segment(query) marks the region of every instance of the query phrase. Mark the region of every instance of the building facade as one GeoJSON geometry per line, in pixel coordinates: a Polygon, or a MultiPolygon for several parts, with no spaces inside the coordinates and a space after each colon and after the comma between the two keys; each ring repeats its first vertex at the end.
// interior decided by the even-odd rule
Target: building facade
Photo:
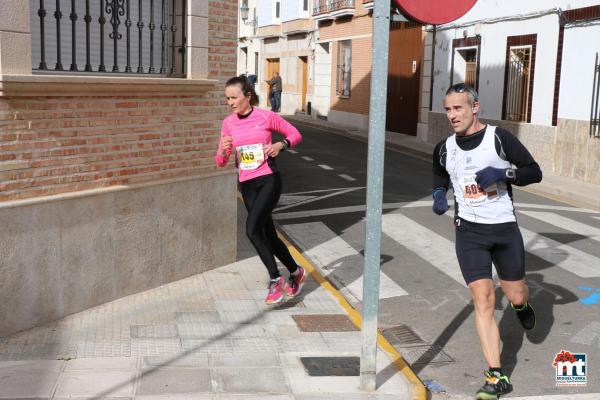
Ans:
{"type": "MultiPolygon", "coordinates": [[[[372,47],[372,0],[343,0],[339,1],[323,0],[241,0],[238,42],[238,72],[258,76],[257,90],[261,98],[260,106],[267,107],[268,87],[265,82],[276,70],[284,80],[282,113],[304,112],[315,118],[324,118],[336,123],[360,129],[367,129],[368,125],[372,47]]],[[[390,45],[388,91],[388,131],[416,135],[421,103],[420,95],[424,32],[420,24],[404,22],[392,22],[390,29],[390,45]]]]}
{"type": "Polygon", "coordinates": [[[269,85],[265,82],[272,78],[275,71],[280,74],[283,83],[281,112],[285,114],[300,112],[308,113],[311,107],[314,91],[314,81],[313,77],[315,37],[314,21],[310,17],[309,6],[310,0],[242,0],[239,4],[240,10],[238,43],[238,72],[256,76],[256,89],[259,96],[261,107],[269,107],[269,85]]]}
{"type": "Polygon", "coordinates": [[[587,182],[600,184],[600,139],[598,135],[598,102],[594,99],[599,90],[597,55],[600,51],[600,6],[594,0],[544,2],[538,1],[524,3],[515,0],[499,3],[479,1],[465,16],[451,24],[429,27],[425,44],[425,55],[434,62],[426,64],[423,73],[422,96],[430,106],[422,108],[418,136],[427,142],[435,143],[449,134],[450,130],[443,108],[444,91],[454,83],[467,82],[478,90],[482,106],[479,116],[489,123],[505,127],[515,134],[531,151],[545,172],[574,178],[587,182]]]}
{"type": "Polygon", "coordinates": [[[160,2],[90,2],[7,0],[0,3],[0,251],[0,337],[44,323],[84,309],[235,261],[236,249],[236,179],[234,169],[217,170],[213,158],[219,136],[221,119],[227,115],[222,83],[236,72],[237,1],[225,0],[176,0],[160,2]]]}
{"type": "MultiPolygon", "coordinates": [[[[315,60],[320,76],[319,87],[315,87],[315,94],[320,94],[317,111],[327,116],[330,121],[361,129],[367,129],[369,117],[371,68],[372,64],[373,0],[356,0],[331,1],[323,0],[317,2],[313,10],[313,17],[318,23],[319,38],[315,55],[315,60]]],[[[388,94],[386,127],[387,131],[416,135],[420,103],[421,72],[423,61],[423,30],[420,24],[397,21],[390,24],[390,41],[388,61],[388,94]]]]}

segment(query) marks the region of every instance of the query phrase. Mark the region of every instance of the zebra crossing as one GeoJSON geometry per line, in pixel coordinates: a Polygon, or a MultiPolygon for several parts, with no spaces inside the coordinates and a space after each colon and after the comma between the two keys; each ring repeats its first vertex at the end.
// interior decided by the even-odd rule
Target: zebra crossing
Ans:
{"type": "MultiPolygon", "coordinates": [[[[343,239],[321,222],[311,222],[301,224],[285,225],[284,229],[302,248],[306,249],[305,253],[336,286],[346,297],[356,301],[362,301],[362,270],[363,264],[362,255],[343,239]]],[[[380,299],[408,295],[406,291],[384,273],[382,273],[380,279],[380,299]]]]}
{"type": "MultiPolygon", "coordinates": [[[[281,220],[283,229],[301,248],[305,253],[342,292],[353,300],[362,301],[362,280],[363,256],[342,237],[329,228],[324,221],[295,223],[294,219],[336,214],[336,209],[329,209],[324,214],[321,210],[288,212],[295,204],[288,204],[281,208],[285,213],[274,214],[275,218],[281,220]]],[[[438,271],[464,287],[465,285],[455,255],[454,242],[428,227],[400,212],[394,212],[382,215],[382,231],[383,237],[410,251],[433,267],[438,271]]],[[[596,278],[600,277],[600,257],[536,232],[520,221],[520,226],[525,245],[526,251],[547,262],[554,268],[583,279],[596,278]]],[[[582,219],[576,220],[558,213],[560,211],[569,211],[569,207],[548,211],[539,211],[539,207],[528,207],[518,212],[535,220],[574,234],[577,240],[589,240],[600,243],[600,233],[599,212],[586,210],[590,215],[582,219]]],[[[380,286],[380,299],[409,295],[410,288],[404,288],[382,271],[380,286]]],[[[402,204],[384,205],[384,209],[397,208],[430,207],[430,201],[419,201],[402,204]]],[[[358,211],[361,206],[340,207],[339,213],[358,211]]]]}

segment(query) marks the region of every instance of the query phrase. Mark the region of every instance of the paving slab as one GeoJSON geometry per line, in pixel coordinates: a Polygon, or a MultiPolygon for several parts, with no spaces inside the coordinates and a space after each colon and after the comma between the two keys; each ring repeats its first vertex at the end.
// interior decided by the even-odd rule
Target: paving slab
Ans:
{"type": "Polygon", "coordinates": [[[59,397],[83,397],[88,396],[107,397],[132,396],[134,387],[135,377],[135,371],[109,370],[98,370],[88,371],[84,370],[82,371],[66,371],[62,373],[59,379],[56,390],[55,395],[59,397]]]}
{"type": "Polygon", "coordinates": [[[140,378],[139,386],[135,395],[163,395],[167,396],[176,395],[196,395],[212,392],[211,373],[209,369],[204,369],[192,368],[184,369],[180,368],[176,369],[170,368],[153,368],[144,370],[140,378]]]}
{"type": "Polygon", "coordinates": [[[25,370],[19,366],[14,369],[0,366],[0,399],[18,399],[41,398],[50,398],[60,374],[60,370],[44,369],[39,369],[25,370]]]}
{"type": "MultiPolygon", "coordinates": [[[[358,393],[359,377],[337,380],[331,377],[316,379],[308,375],[299,360],[304,356],[360,356],[360,332],[301,332],[292,316],[324,314],[345,315],[345,311],[334,297],[318,284],[310,281],[300,298],[277,306],[266,306],[263,299],[268,279],[258,257],[252,257],[244,261],[121,299],[75,314],[64,319],[2,340],[0,344],[0,357],[12,357],[0,364],[0,399],[41,399],[62,398],[120,400],[166,399],[173,400],[294,400],[302,396],[340,393],[347,395],[358,393]],[[44,360],[48,358],[64,356],[65,360],[44,360]]],[[[407,391],[405,381],[390,364],[388,357],[378,355],[378,380],[383,394],[392,391],[401,398],[407,391]]]]}
{"type": "Polygon", "coordinates": [[[216,370],[216,379],[219,391],[241,393],[287,393],[289,391],[284,374],[280,368],[263,368],[259,369],[253,368],[221,368],[216,370]]]}

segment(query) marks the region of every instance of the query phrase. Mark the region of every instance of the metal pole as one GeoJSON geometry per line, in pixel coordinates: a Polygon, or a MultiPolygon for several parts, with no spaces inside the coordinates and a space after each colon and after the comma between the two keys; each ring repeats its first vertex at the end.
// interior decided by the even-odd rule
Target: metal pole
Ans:
{"type": "Polygon", "coordinates": [[[366,239],[365,237],[365,261],[363,277],[362,340],[362,348],[360,368],[361,380],[361,389],[369,391],[376,390],[376,367],[378,310],[380,267],[380,250],[382,203],[385,138],[387,83],[390,15],[390,0],[375,0],[373,12],[372,61],[372,69],[370,95],[367,183],[366,239]]]}

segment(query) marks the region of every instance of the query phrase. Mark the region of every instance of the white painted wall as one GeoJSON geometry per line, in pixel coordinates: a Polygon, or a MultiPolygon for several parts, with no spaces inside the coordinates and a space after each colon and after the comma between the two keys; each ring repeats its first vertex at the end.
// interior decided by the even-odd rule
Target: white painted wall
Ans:
{"type": "Polygon", "coordinates": [[[479,0],[470,11],[461,18],[448,25],[461,24],[473,21],[499,18],[509,16],[516,16],[559,8],[566,10],[598,5],[598,0],[503,0],[479,0]]]}
{"type": "Polygon", "coordinates": [[[551,126],[558,35],[559,27],[557,14],[549,14],[540,17],[516,21],[505,21],[487,24],[480,24],[443,30],[438,31],[435,59],[433,111],[443,112],[443,97],[450,83],[452,40],[463,37],[465,30],[469,37],[480,34],[482,38],[481,47],[479,85],[479,93],[482,106],[481,117],[500,120],[502,113],[502,108],[507,36],[515,36],[533,34],[537,34],[536,64],[534,78],[531,123],[551,126]]]}
{"type": "Polygon", "coordinates": [[[257,0],[247,0],[249,11],[248,19],[243,21],[239,12],[239,8],[242,4],[242,0],[238,2],[238,38],[246,38],[243,42],[238,40],[237,74],[257,74],[260,81],[261,78],[260,71],[257,71],[255,67],[255,52],[259,52],[259,70],[260,68],[260,39],[256,38],[254,28],[255,18],[258,18],[257,0]],[[241,49],[245,47],[247,50],[247,54],[244,54],[241,49]]]}
{"type": "MultiPolygon", "coordinates": [[[[479,83],[479,92],[482,105],[481,117],[500,120],[502,111],[504,79],[504,68],[506,53],[506,37],[537,33],[537,45],[531,123],[551,126],[557,49],[559,27],[557,9],[566,10],[598,5],[598,0],[490,0],[484,1],[480,0],[465,16],[449,24],[438,26],[434,68],[433,111],[443,112],[443,99],[445,91],[450,84],[452,39],[462,38],[464,34],[470,37],[480,34],[482,38],[479,83]]],[[[561,96],[558,115],[565,118],[588,119],[591,94],[591,85],[593,78],[593,66],[586,69],[586,65],[593,64],[593,59],[600,46],[600,28],[596,26],[566,27],[563,54],[561,96]]]]}
{"type": "Polygon", "coordinates": [[[272,25],[276,23],[274,19],[275,11],[274,13],[275,5],[275,1],[271,0],[258,0],[258,10],[257,14],[258,16],[258,26],[260,27],[272,25]]]}
{"type": "Polygon", "coordinates": [[[589,120],[592,97],[592,89],[594,73],[595,54],[600,51],[600,24],[589,26],[570,26],[565,27],[559,102],[558,118],[564,118],[582,120],[589,120]]]}
{"type": "Polygon", "coordinates": [[[315,49],[314,72],[314,93],[312,103],[312,114],[328,115],[330,108],[331,86],[332,79],[331,75],[332,51],[333,47],[332,43],[328,43],[328,52],[322,45],[317,44],[315,49]]]}

